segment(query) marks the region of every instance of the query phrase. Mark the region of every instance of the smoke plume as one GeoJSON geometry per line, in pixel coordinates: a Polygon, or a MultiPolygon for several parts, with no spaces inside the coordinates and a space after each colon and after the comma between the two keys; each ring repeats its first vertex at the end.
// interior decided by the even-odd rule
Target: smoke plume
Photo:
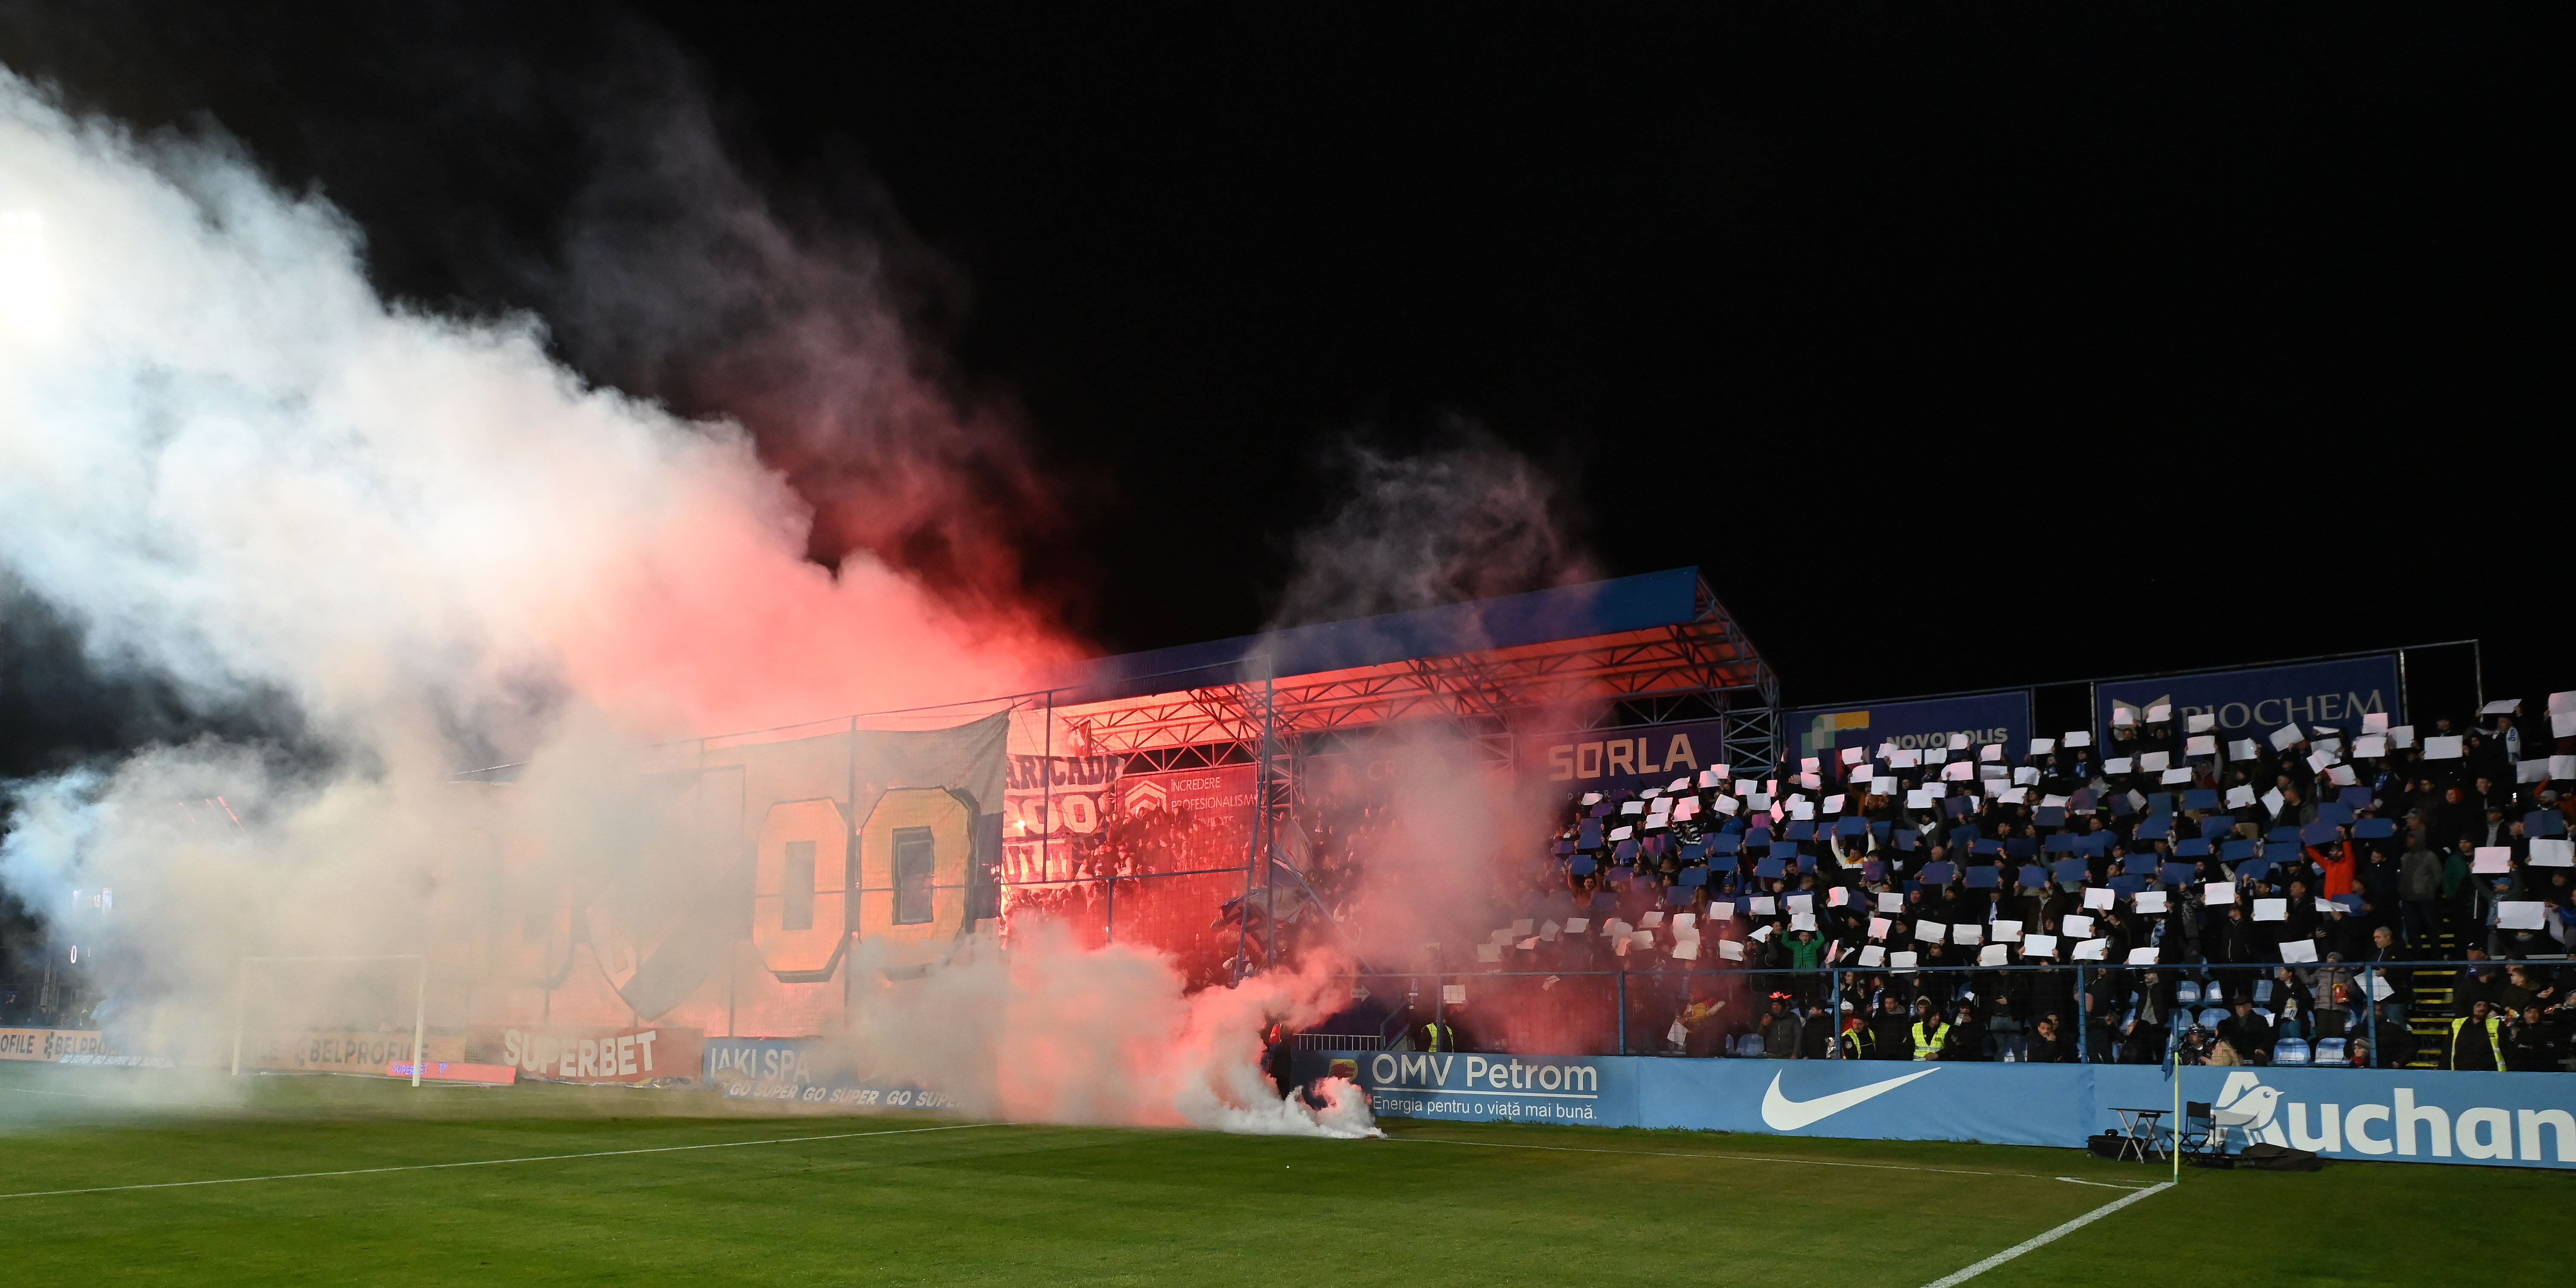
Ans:
{"type": "MultiPolygon", "coordinates": [[[[724,326],[723,389],[770,389],[807,411],[852,391],[789,468],[832,471],[850,443],[868,449],[835,479],[849,548],[828,567],[814,562],[815,512],[735,420],[684,418],[625,391],[589,384],[548,356],[545,324],[533,315],[469,321],[387,303],[367,284],[360,232],[325,200],[281,192],[222,138],[138,137],[106,120],[75,117],[0,70],[0,571],[64,622],[93,671],[154,677],[202,709],[259,708],[268,738],[201,737],[17,784],[0,877],[114,980],[121,1041],[200,1057],[217,1039],[241,956],[415,951],[432,940],[502,936],[500,895],[459,866],[458,832],[526,839],[552,881],[595,886],[612,875],[635,906],[685,901],[701,879],[670,806],[646,782],[655,740],[1018,691],[1023,676],[1069,652],[1031,613],[987,595],[941,596],[867,548],[868,541],[948,541],[947,561],[981,559],[964,539],[922,538],[926,514],[979,510],[974,468],[1008,446],[992,419],[935,398],[864,272],[817,284],[856,306],[742,297],[724,326]],[[523,761],[506,793],[455,784],[456,769],[523,761]]],[[[944,988],[1006,1002],[1019,1046],[1116,1040],[1090,1089],[1051,1097],[1014,1086],[995,1043],[951,1047],[960,1066],[926,1071],[980,1087],[994,1110],[1071,1118],[1326,1130],[1258,1085],[1244,1046],[1260,1017],[1310,1006],[1286,981],[1232,997],[1184,1000],[1169,967],[1133,953],[963,963],[944,988]],[[1164,1074],[1176,1050],[1203,1063],[1164,1074]]],[[[719,241],[756,256],[796,255],[718,191],[719,241]]],[[[927,1019],[864,1009],[885,1035],[927,1019]]],[[[711,237],[679,220],[687,246],[711,237]]]]}

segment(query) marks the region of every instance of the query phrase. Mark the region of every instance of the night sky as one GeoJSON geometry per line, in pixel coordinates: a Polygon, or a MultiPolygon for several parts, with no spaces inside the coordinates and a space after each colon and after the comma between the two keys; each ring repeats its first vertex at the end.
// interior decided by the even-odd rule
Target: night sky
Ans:
{"type": "MultiPolygon", "coordinates": [[[[138,125],[226,129],[286,183],[327,194],[365,229],[377,282],[393,296],[468,313],[559,308],[571,217],[621,119],[677,82],[712,103],[733,161],[782,211],[887,244],[909,319],[954,385],[1013,422],[1059,512],[1011,528],[1023,588],[1106,651],[1254,632],[1281,611],[1296,540],[1336,506],[1337,443],[1436,451],[1489,434],[1563,484],[1559,520],[1610,575],[1698,564],[1801,702],[1855,700],[2482,636],[2489,695],[2576,687],[2564,577],[2568,319],[2565,45],[2534,8],[2275,6],[2100,18],[2047,10],[1826,10],[1665,26],[1283,11],[1151,20],[1082,12],[1044,21],[852,6],[825,20],[770,6],[421,5],[370,18],[323,6],[0,3],[0,61],[138,125]]],[[[57,673],[0,695],[18,744],[130,738],[200,720],[141,682],[57,673]]],[[[560,347],[587,375],[703,413],[735,411],[718,392],[573,329],[560,347]]],[[[7,628],[17,657],[58,628],[22,607],[7,628]]]]}

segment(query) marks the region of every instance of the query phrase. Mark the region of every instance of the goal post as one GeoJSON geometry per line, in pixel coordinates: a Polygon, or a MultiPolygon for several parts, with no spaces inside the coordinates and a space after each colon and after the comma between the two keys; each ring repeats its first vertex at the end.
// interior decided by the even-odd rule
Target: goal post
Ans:
{"type": "Polygon", "coordinates": [[[235,1011],[231,1074],[237,1078],[241,1073],[243,1047],[248,1025],[250,979],[254,967],[281,964],[313,964],[377,962],[414,962],[416,966],[412,1013],[413,1024],[409,1083],[415,1088],[422,1084],[421,1068],[425,1055],[428,960],[423,954],[388,954],[334,956],[243,956],[237,963],[235,1011]]]}

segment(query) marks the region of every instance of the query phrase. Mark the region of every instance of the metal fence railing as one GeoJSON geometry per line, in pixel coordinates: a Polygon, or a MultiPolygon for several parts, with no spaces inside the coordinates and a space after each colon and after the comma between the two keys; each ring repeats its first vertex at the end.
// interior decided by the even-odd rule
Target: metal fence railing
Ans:
{"type": "MultiPolygon", "coordinates": [[[[2271,1022],[2292,1024],[2299,1039],[2363,1039],[2378,1056],[2382,1012],[2412,1005],[2406,994],[2412,972],[2475,969],[2490,964],[2434,960],[2408,962],[2292,964],[2292,982],[2281,981],[2282,963],[2036,964],[1999,966],[1762,968],[1371,973],[1353,976],[1353,1008],[1327,1021],[1337,1038],[1374,1027],[1380,1046],[1328,1048],[1375,1049],[1396,1045],[1431,1021],[1464,1031],[1466,1048],[1554,1054],[1682,1055],[1666,1035],[1694,1004],[1725,1003],[1702,1021],[1739,1029],[1763,1010],[1773,992],[1820,1003],[1839,1029],[1842,1002],[1854,1000],[1856,1016],[1890,994],[1909,1006],[1920,995],[1947,1009],[1964,994],[1975,994],[1980,1019],[2010,1023],[2020,1046],[2040,1017],[2054,1013],[2072,1027],[2078,1060],[2109,1063],[2119,1052],[2103,1050],[2097,1028],[2117,1033],[2137,1014],[2139,989],[2153,989],[2165,1022],[2157,1061],[2167,1060],[2187,1029],[2244,997],[2271,1022]],[[2294,1017],[2284,1013],[2294,982],[2313,999],[2294,1017]],[[2337,984],[2348,986],[2348,998],[2334,999],[2337,984]]],[[[1840,1043],[1828,1041],[1829,1055],[1840,1056],[1840,1043]]]]}

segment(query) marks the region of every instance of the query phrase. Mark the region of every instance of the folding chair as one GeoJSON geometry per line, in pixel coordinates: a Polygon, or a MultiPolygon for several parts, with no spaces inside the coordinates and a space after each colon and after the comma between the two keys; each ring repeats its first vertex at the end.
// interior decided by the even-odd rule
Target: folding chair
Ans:
{"type": "Polygon", "coordinates": [[[2174,1147],[2187,1156],[2196,1158],[2209,1153],[2214,1143],[2223,1154],[2224,1140],[2217,1133],[2211,1104],[2207,1102],[2186,1102],[2182,1120],[2174,1126],[2174,1147]]]}

